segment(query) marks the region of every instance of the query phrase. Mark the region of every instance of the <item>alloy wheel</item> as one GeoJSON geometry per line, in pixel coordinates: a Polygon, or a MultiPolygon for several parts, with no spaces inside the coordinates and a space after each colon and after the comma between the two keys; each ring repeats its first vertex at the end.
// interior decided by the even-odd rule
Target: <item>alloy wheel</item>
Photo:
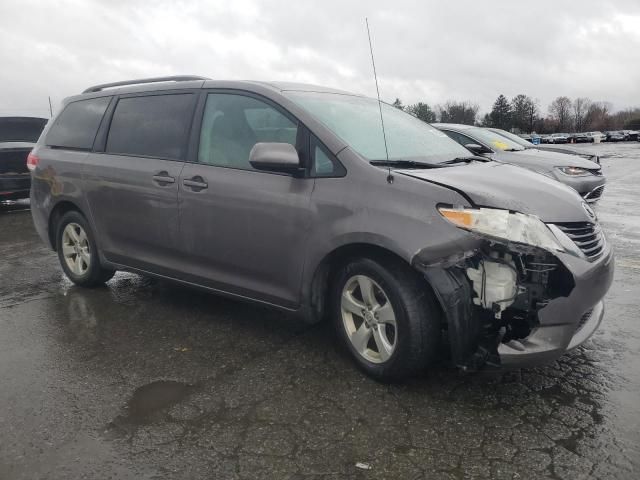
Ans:
{"type": "Polygon", "coordinates": [[[85,231],[78,223],[68,223],[63,231],[62,238],[62,252],[67,266],[72,273],[78,276],[82,276],[89,270],[91,259],[89,242],[85,231]]]}
{"type": "Polygon", "coordinates": [[[397,325],[395,313],[387,294],[373,279],[365,275],[354,275],[346,282],[342,292],[341,301],[341,312],[344,329],[351,343],[360,356],[373,363],[384,363],[389,359],[395,350],[397,343],[397,325]]]}

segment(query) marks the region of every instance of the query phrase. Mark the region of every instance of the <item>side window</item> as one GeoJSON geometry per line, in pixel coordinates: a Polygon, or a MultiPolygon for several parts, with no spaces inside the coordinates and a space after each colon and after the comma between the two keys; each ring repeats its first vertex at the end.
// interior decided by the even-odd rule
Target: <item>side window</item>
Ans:
{"type": "Polygon", "coordinates": [[[106,146],[107,153],[163,158],[176,160],[184,157],[188,132],[192,116],[193,94],[167,94],[146,96],[121,98],[116,106],[111,123],[106,146]]]}
{"type": "Polygon", "coordinates": [[[447,131],[444,132],[451,138],[461,145],[464,146],[468,144],[477,144],[478,142],[465,135],[461,134],[457,132],[447,131]]]}
{"type": "Polygon", "coordinates": [[[315,137],[312,137],[311,144],[312,165],[311,170],[311,176],[316,177],[336,177],[343,176],[347,172],[342,165],[338,161],[333,159],[333,157],[319,142],[315,137]]]}
{"type": "Polygon", "coordinates": [[[68,104],[62,112],[56,119],[46,137],[46,145],[56,147],[89,150],[92,148],[99,125],[110,101],[112,97],[100,97],[92,99],[76,101],[68,104]]]}
{"type": "Polygon", "coordinates": [[[249,162],[249,154],[254,145],[259,142],[275,142],[288,143],[295,146],[297,137],[298,128],[297,124],[273,107],[263,101],[243,95],[210,93],[207,98],[202,123],[199,146],[198,161],[207,164],[249,170],[253,169],[249,162]]]}

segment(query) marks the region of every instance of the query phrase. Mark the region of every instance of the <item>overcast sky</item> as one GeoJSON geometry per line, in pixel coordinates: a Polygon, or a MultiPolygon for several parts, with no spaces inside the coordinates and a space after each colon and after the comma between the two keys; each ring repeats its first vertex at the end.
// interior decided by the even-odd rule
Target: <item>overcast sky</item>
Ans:
{"type": "Polygon", "coordinates": [[[55,108],[64,97],[79,92],[91,84],[135,78],[174,74],[198,74],[213,78],[299,81],[325,85],[375,96],[364,18],[369,17],[382,99],[392,101],[398,96],[405,104],[421,101],[436,105],[449,99],[474,101],[486,112],[500,92],[510,97],[522,92],[540,100],[545,113],[548,103],[557,95],[611,101],[616,109],[640,105],[640,0],[521,1],[505,0],[435,1],[261,0],[191,1],[93,0],[1,0],[0,5],[0,114],[15,113],[41,115],[48,113],[47,97],[51,95],[55,108]]]}

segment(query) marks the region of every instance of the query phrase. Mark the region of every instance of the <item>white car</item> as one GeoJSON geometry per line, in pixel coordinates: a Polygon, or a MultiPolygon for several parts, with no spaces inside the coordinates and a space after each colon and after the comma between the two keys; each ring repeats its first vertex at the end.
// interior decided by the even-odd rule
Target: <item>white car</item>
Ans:
{"type": "Polygon", "coordinates": [[[606,137],[602,132],[598,131],[590,131],[592,132],[588,132],[585,134],[589,137],[589,141],[592,143],[598,141],[600,142],[605,141],[606,137]],[[600,140],[596,140],[597,137],[600,140]]]}

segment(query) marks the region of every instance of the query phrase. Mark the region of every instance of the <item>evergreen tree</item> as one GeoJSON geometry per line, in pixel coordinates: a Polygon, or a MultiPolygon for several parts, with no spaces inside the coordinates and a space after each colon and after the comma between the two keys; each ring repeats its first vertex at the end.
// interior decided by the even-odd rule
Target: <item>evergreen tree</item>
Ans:
{"type": "Polygon", "coordinates": [[[436,115],[435,113],[428,104],[420,102],[416,104],[412,105],[406,107],[406,111],[412,115],[423,121],[428,123],[432,123],[436,121],[436,115]]]}
{"type": "Polygon", "coordinates": [[[506,130],[510,130],[511,124],[511,107],[508,100],[504,95],[500,94],[494,103],[490,114],[491,122],[491,126],[506,130]]]}

